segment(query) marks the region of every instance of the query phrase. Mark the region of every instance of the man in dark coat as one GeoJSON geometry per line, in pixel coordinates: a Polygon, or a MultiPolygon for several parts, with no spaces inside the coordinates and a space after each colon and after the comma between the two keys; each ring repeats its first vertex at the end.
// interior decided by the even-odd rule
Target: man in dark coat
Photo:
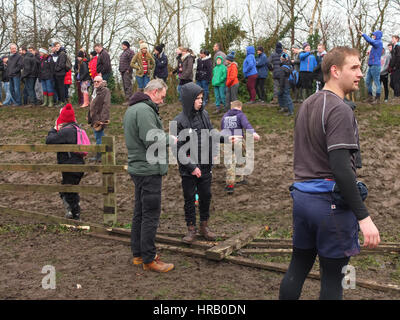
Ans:
{"type": "Polygon", "coordinates": [[[25,84],[23,93],[24,97],[24,104],[37,104],[37,100],[35,92],[35,86],[36,80],[38,76],[38,61],[36,57],[24,47],[22,47],[23,58],[24,65],[22,75],[22,80],[25,84]]]}
{"type": "Polygon", "coordinates": [[[20,86],[21,80],[21,71],[24,66],[23,62],[23,58],[17,51],[17,44],[10,44],[10,53],[8,61],[7,70],[9,78],[11,96],[19,107],[22,103],[21,98],[20,86]]]}
{"type": "Polygon", "coordinates": [[[133,75],[133,70],[130,64],[134,55],[135,55],[134,51],[130,48],[130,44],[127,40],[122,43],[122,49],[123,51],[120,57],[119,70],[121,74],[126,101],[122,104],[125,106],[129,105],[129,100],[133,93],[132,85],[133,75]]]}
{"type": "Polygon", "coordinates": [[[273,68],[273,74],[274,88],[274,92],[273,99],[277,101],[277,100],[279,93],[280,86],[281,72],[281,67],[280,69],[281,63],[281,56],[283,52],[283,47],[282,45],[279,41],[276,45],[276,47],[275,52],[270,55],[269,62],[272,64],[273,68]]]}
{"type": "Polygon", "coordinates": [[[105,50],[101,44],[96,44],[94,48],[95,50],[98,54],[97,68],[97,72],[99,76],[102,76],[103,80],[108,81],[110,78],[112,74],[112,70],[111,61],[109,53],[105,50]]]}

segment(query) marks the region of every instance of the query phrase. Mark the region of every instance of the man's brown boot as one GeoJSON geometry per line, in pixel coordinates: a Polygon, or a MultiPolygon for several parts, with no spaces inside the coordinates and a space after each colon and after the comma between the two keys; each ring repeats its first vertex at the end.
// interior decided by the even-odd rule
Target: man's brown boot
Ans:
{"type": "Polygon", "coordinates": [[[195,239],[196,235],[196,230],[195,226],[189,226],[188,229],[188,233],[182,240],[183,242],[191,244],[195,239]]]}
{"type": "Polygon", "coordinates": [[[208,221],[204,221],[200,223],[200,233],[206,240],[211,241],[215,241],[217,237],[215,233],[211,232],[208,227],[208,221]]]}
{"type": "Polygon", "coordinates": [[[159,256],[157,254],[155,258],[151,263],[147,264],[143,264],[143,269],[146,271],[151,271],[155,272],[164,273],[171,271],[174,267],[174,265],[173,264],[165,263],[161,261],[159,256]]]}

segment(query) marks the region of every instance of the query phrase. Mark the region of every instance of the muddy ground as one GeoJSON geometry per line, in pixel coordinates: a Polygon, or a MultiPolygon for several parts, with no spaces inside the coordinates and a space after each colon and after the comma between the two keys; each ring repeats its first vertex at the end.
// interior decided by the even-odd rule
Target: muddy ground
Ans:
{"type": "MultiPolygon", "coordinates": [[[[80,232],[72,232],[55,225],[38,224],[35,220],[0,214],[0,266],[0,299],[219,299],[268,300],[277,298],[282,274],[184,256],[165,251],[161,253],[164,259],[175,263],[176,270],[166,275],[148,274],[130,264],[130,248],[119,243],[91,238],[80,232]],[[41,271],[44,265],[53,265],[57,272],[57,290],[43,290],[41,286],[43,275],[41,271]]],[[[217,165],[214,170],[213,195],[210,224],[216,233],[229,236],[246,229],[249,225],[260,224],[268,225],[271,231],[265,236],[290,238],[292,233],[291,222],[291,202],[288,191],[293,175],[293,120],[279,114],[274,106],[247,106],[245,111],[262,139],[256,146],[255,157],[255,170],[249,178],[250,185],[238,187],[234,196],[227,196],[224,191],[225,171],[223,165],[217,165]]],[[[399,229],[400,225],[398,211],[400,184],[398,177],[400,170],[400,106],[373,107],[361,104],[356,112],[359,123],[364,167],[359,173],[359,178],[368,185],[370,193],[367,204],[373,219],[380,230],[383,242],[400,241],[399,229]]],[[[54,124],[58,111],[54,109],[36,107],[26,108],[4,108],[0,108],[0,144],[42,144],[48,131],[54,124]]],[[[177,167],[171,165],[168,176],[163,179],[163,195],[160,231],[185,232],[183,198],[177,167]]],[[[352,259],[359,277],[383,283],[400,284],[400,259],[398,255],[377,256],[371,255],[352,259]]],[[[0,206],[64,216],[62,204],[57,194],[0,192],[0,206]]],[[[120,227],[129,227],[132,215],[134,185],[127,174],[118,174],[118,222],[120,227]]],[[[0,183],[60,184],[61,178],[59,173],[43,174],[16,172],[0,172],[0,183]]],[[[106,134],[115,136],[117,144],[117,164],[126,164],[126,151],[123,138],[122,119],[126,108],[113,105],[111,125],[106,134]]],[[[102,195],[82,195],[82,220],[102,223],[102,195]]],[[[0,157],[2,163],[56,163],[55,154],[29,154],[1,152],[0,157]]],[[[358,288],[345,292],[345,299],[400,299],[400,294],[358,288]]],[[[301,299],[317,299],[319,291],[319,282],[307,279],[301,299]]],[[[169,122],[179,111],[179,106],[172,105],[161,108],[161,113],[166,129],[169,122]]],[[[101,185],[101,175],[88,173],[82,180],[82,185],[101,185]]],[[[289,263],[289,257],[255,256],[266,261],[289,263]]],[[[78,121],[84,124],[85,110],[77,110],[78,121]]],[[[212,115],[214,126],[219,127],[220,117],[212,115]]]]}

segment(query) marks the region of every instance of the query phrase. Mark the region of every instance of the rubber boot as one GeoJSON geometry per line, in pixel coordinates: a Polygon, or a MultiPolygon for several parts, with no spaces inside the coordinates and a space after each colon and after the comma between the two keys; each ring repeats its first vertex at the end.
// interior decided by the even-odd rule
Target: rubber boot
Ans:
{"type": "Polygon", "coordinates": [[[80,108],[84,108],[88,107],[90,103],[89,94],[90,93],[87,92],[83,93],[83,101],[84,99],[83,105],[80,106],[80,108]]]}
{"type": "Polygon", "coordinates": [[[189,244],[193,242],[195,240],[196,236],[196,230],[195,226],[189,226],[188,228],[188,232],[186,236],[182,239],[182,241],[189,244]]]}
{"type": "Polygon", "coordinates": [[[48,96],[48,107],[54,107],[54,96],[48,96]]]}
{"type": "Polygon", "coordinates": [[[63,202],[64,207],[66,211],[65,218],[68,219],[74,219],[74,215],[72,214],[72,210],[70,205],[66,200],[65,196],[63,195],[62,194],[61,198],[63,202]]]}
{"type": "Polygon", "coordinates": [[[49,101],[48,97],[49,98],[47,95],[43,95],[43,105],[42,103],[41,107],[46,107],[48,105],[49,101]]]}
{"type": "Polygon", "coordinates": [[[208,221],[202,221],[200,224],[200,234],[208,241],[215,241],[217,237],[216,234],[215,234],[209,230],[208,225],[208,221]]]}

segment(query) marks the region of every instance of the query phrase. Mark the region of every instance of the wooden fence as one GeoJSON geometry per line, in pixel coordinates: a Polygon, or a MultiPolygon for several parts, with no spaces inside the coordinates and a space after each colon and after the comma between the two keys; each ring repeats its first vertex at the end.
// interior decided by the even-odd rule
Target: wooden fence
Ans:
{"type": "Polygon", "coordinates": [[[102,194],[104,199],[103,204],[104,224],[117,223],[117,209],[116,194],[117,190],[116,179],[116,173],[122,172],[126,172],[127,166],[116,165],[115,148],[115,137],[102,137],[102,145],[92,145],[88,146],[82,145],[0,145],[0,151],[31,153],[34,152],[38,153],[69,152],[93,152],[102,154],[102,163],[99,165],[68,165],[46,164],[30,164],[8,163],[0,163],[0,171],[15,171],[38,172],[95,172],[102,173],[102,186],[51,185],[21,184],[0,184],[0,191],[27,192],[40,192],[44,193],[57,192],[73,192],[91,194],[102,194]]]}

